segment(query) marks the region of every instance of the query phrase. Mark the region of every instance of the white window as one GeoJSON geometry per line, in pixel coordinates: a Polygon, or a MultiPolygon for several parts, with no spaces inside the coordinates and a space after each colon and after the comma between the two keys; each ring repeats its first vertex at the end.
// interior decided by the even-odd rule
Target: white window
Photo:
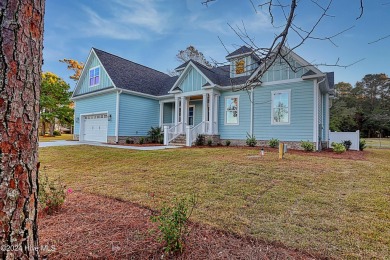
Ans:
{"type": "Polygon", "coordinates": [[[90,87],[98,85],[100,82],[100,66],[92,68],[89,71],[89,85],[90,87]]]}
{"type": "Polygon", "coordinates": [[[274,124],[289,124],[290,122],[290,118],[291,110],[290,103],[291,90],[281,90],[279,91],[272,91],[271,94],[272,102],[271,107],[272,105],[271,114],[271,123],[274,124]]]}
{"type": "Polygon", "coordinates": [[[237,96],[232,96],[228,97],[225,97],[225,124],[236,125],[240,124],[239,123],[239,97],[237,96]]]}

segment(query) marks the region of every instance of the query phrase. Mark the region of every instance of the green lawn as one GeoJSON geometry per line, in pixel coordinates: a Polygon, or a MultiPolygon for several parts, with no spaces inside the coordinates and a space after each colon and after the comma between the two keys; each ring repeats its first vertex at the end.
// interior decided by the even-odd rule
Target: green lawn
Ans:
{"type": "Polygon", "coordinates": [[[73,140],[73,134],[63,134],[60,136],[39,136],[39,142],[47,142],[51,141],[68,140],[73,140]]]}
{"type": "Polygon", "coordinates": [[[366,141],[367,147],[372,148],[390,148],[390,138],[380,138],[382,139],[376,138],[367,138],[365,139],[366,141]]]}
{"type": "Polygon", "coordinates": [[[86,146],[40,148],[41,171],[53,176],[61,176],[68,186],[74,189],[130,201],[154,208],[163,201],[167,201],[176,196],[185,196],[192,193],[197,193],[199,202],[192,219],[226,230],[270,241],[278,241],[289,247],[295,248],[328,257],[342,258],[383,259],[389,256],[390,240],[390,150],[369,150],[366,160],[358,161],[288,154],[283,161],[277,159],[277,153],[266,153],[264,158],[252,157],[258,154],[258,150],[235,148],[199,148],[156,151],[138,151],[86,146]],[[155,193],[154,201],[148,194],[155,193]]]}

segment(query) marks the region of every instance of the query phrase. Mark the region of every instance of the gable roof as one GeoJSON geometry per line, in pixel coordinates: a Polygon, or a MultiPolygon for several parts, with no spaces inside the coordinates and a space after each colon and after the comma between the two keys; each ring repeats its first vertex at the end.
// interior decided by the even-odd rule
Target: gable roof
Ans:
{"type": "Polygon", "coordinates": [[[136,63],[120,57],[98,49],[92,48],[116,87],[123,89],[142,93],[157,96],[166,95],[173,83],[176,77],[171,77],[164,73],[136,63]]]}
{"type": "Polygon", "coordinates": [[[230,58],[235,57],[241,56],[247,54],[249,54],[253,53],[253,50],[250,48],[246,46],[241,46],[240,48],[230,53],[226,56],[227,57],[225,58],[229,60],[230,58]]]}

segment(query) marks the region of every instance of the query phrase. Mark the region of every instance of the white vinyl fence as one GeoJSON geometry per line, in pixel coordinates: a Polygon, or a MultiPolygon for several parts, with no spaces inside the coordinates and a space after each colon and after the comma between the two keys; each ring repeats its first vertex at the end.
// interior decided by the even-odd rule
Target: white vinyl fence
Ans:
{"type": "Polygon", "coordinates": [[[360,132],[358,129],[356,132],[333,132],[329,131],[329,148],[332,142],[341,143],[344,141],[350,140],[352,143],[350,149],[351,150],[359,150],[360,132]]]}

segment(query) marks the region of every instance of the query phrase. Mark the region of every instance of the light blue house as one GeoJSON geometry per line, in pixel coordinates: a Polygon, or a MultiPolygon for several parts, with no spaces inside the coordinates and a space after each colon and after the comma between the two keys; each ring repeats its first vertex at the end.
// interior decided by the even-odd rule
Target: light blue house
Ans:
{"type": "Polygon", "coordinates": [[[292,147],[298,147],[301,140],[313,142],[319,150],[328,140],[329,118],[329,99],[333,92],[333,73],[324,73],[293,52],[288,55],[289,64],[282,59],[278,59],[262,78],[245,90],[239,90],[251,79],[254,71],[263,69],[263,65],[250,48],[244,46],[226,56],[230,65],[210,68],[191,60],[176,68],[179,76],[171,77],[163,73],[97,49],[91,49],[83,71],[72,98],[75,103],[75,138],[84,141],[93,141],[113,143],[123,143],[128,137],[136,140],[147,135],[150,127],[160,126],[164,128],[165,144],[186,140],[186,145],[191,145],[198,134],[203,134],[217,143],[222,143],[226,140],[230,140],[232,144],[244,144],[248,135],[253,136],[263,145],[272,138],[276,138],[292,147]]]}

